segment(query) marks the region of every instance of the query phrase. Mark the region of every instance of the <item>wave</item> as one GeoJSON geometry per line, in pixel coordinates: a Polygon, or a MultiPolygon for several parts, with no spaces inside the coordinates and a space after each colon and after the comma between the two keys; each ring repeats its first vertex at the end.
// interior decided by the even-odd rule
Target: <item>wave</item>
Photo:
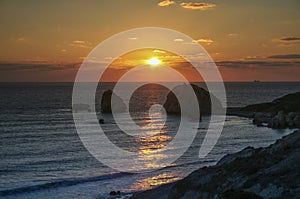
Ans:
{"type": "Polygon", "coordinates": [[[51,189],[60,187],[64,187],[73,186],[81,183],[94,182],[110,179],[116,178],[120,178],[126,176],[133,175],[133,173],[127,173],[123,172],[121,173],[117,173],[99,176],[93,177],[70,179],[65,179],[36,185],[28,186],[12,189],[0,191],[0,196],[4,196],[20,194],[43,190],[47,189],[51,189]]]}
{"type": "MultiPolygon", "coordinates": [[[[83,183],[91,182],[95,182],[112,179],[124,177],[132,175],[135,175],[135,173],[131,173],[121,172],[122,173],[117,173],[98,176],[93,177],[81,178],[76,178],[64,179],[46,183],[29,186],[27,186],[11,189],[0,191],[0,196],[16,195],[19,194],[26,193],[43,190],[50,189],[52,189],[60,187],[65,187],[72,186],[83,183]]],[[[211,163],[216,161],[195,161],[193,162],[189,162],[180,164],[170,165],[166,167],[157,170],[157,171],[168,170],[174,167],[184,167],[189,165],[211,163]]]]}

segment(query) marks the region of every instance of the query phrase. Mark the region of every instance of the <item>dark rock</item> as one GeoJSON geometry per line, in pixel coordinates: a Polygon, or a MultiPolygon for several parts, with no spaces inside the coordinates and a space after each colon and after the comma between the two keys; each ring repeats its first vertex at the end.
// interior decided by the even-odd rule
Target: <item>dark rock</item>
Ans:
{"type": "Polygon", "coordinates": [[[277,99],[276,99],[269,103],[256,104],[247,106],[242,108],[241,110],[244,111],[263,112],[266,112],[275,114],[279,112],[280,111],[284,111],[285,113],[294,112],[300,113],[300,92],[296,92],[298,93],[289,94],[277,99]]]}
{"type": "Polygon", "coordinates": [[[254,114],[254,116],[253,123],[259,126],[263,126],[263,123],[268,123],[270,121],[271,117],[272,117],[270,113],[258,112],[254,114]]]}
{"type": "Polygon", "coordinates": [[[300,114],[298,114],[298,116],[297,114],[293,120],[294,125],[295,123],[295,127],[300,128],[300,114]]]}
{"type": "Polygon", "coordinates": [[[286,120],[287,126],[292,127],[294,127],[295,126],[294,119],[297,115],[298,114],[294,112],[290,112],[286,117],[286,120]]]}
{"type": "Polygon", "coordinates": [[[122,193],[119,191],[111,191],[110,194],[111,196],[120,195],[122,193]]]}
{"type": "Polygon", "coordinates": [[[290,94],[277,99],[269,103],[255,104],[240,108],[227,108],[227,115],[233,115],[251,118],[253,117],[253,123],[259,126],[265,126],[262,124],[267,123],[268,127],[276,129],[291,128],[300,128],[300,119],[298,115],[300,115],[300,92],[296,93],[290,94]]]}
{"type": "MultiPolygon", "coordinates": [[[[207,115],[211,114],[211,105],[212,99],[216,105],[216,110],[220,112],[223,110],[222,106],[218,99],[214,96],[210,96],[210,93],[204,89],[193,84],[191,84],[192,87],[196,95],[199,105],[199,109],[201,113],[201,115],[207,115]]],[[[167,113],[176,114],[180,114],[182,111],[178,100],[176,96],[185,97],[185,92],[187,88],[190,85],[184,84],[186,85],[181,85],[176,87],[167,95],[167,99],[164,105],[164,109],[165,108],[167,113]]],[[[193,107],[190,108],[193,109],[193,107]]]]}
{"type": "Polygon", "coordinates": [[[268,124],[268,127],[278,129],[283,129],[288,127],[287,124],[286,120],[286,116],[283,111],[279,111],[277,115],[270,120],[268,124]]]}
{"type": "Polygon", "coordinates": [[[237,116],[249,118],[253,118],[255,114],[255,112],[251,111],[242,111],[242,108],[240,107],[227,107],[227,109],[226,114],[228,115],[237,116]]]}
{"type": "Polygon", "coordinates": [[[214,199],[235,198],[300,198],[300,172],[299,168],[300,162],[300,130],[284,137],[268,147],[255,149],[249,147],[238,153],[226,156],[219,161],[215,166],[206,167],[195,171],[185,178],[177,182],[150,190],[146,193],[137,194],[132,198],[155,199],[161,194],[160,198],[173,199],[196,198],[214,199]],[[157,194],[151,194],[152,192],[157,194]]]}
{"type": "Polygon", "coordinates": [[[112,90],[108,90],[103,93],[101,101],[101,109],[102,113],[112,113],[112,107],[115,112],[124,112],[126,110],[126,106],[122,99],[112,92],[112,90]],[[111,101],[112,97],[113,96],[115,100],[113,101],[113,105],[111,101]]]}
{"type": "Polygon", "coordinates": [[[222,194],[224,198],[225,199],[263,199],[262,197],[257,195],[254,193],[244,191],[236,190],[232,190],[234,189],[226,191],[222,194]]]}

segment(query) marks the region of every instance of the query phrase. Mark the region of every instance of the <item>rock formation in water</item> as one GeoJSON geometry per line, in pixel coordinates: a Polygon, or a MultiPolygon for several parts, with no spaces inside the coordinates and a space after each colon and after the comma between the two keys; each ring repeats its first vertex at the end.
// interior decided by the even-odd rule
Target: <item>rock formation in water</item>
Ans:
{"type": "MultiPolygon", "coordinates": [[[[219,110],[222,110],[222,106],[218,99],[217,98],[204,89],[193,84],[191,84],[192,87],[196,95],[199,105],[199,109],[201,113],[201,115],[207,115],[211,114],[211,110],[212,106],[211,105],[212,100],[214,101],[217,112],[222,112],[219,110]]],[[[185,98],[189,97],[187,93],[187,88],[188,90],[189,85],[185,84],[186,85],[181,85],[176,87],[167,95],[167,99],[164,105],[164,109],[165,108],[167,113],[175,114],[179,114],[181,113],[181,109],[178,98],[185,98]]],[[[196,109],[194,107],[190,107],[191,110],[186,111],[191,112],[196,109]]]]}
{"type": "Polygon", "coordinates": [[[122,99],[118,96],[115,94],[114,94],[112,90],[108,90],[104,92],[101,99],[101,112],[104,113],[112,113],[112,107],[115,112],[124,112],[126,110],[126,106],[122,99]],[[111,101],[112,99],[113,96],[113,102],[111,101]]]}
{"type": "Polygon", "coordinates": [[[228,199],[241,198],[245,199],[250,198],[300,198],[300,172],[299,168],[300,162],[300,130],[284,137],[268,147],[255,149],[251,147],[246,148],[238,153],[224,156],[215,166],[205,167],[195,171],[185,178],[179,181],[159,187],[155,189],[136,194],[131,198],[140,199],[140,198],[147,199],[187,199],[191,198],[208,199],[228,199]]]}

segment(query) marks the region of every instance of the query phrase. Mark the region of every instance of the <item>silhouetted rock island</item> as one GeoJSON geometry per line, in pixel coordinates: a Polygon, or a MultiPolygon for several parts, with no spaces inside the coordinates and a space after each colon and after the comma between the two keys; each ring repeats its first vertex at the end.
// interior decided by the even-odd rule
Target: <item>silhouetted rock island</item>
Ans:
{"type": "MultiPolygon", "coordinates": [[[[212,99],[217,107],[215,107],[218,113],[220,110],[222,110],[222,106],[219,100],[214,96],[204,89],[193,84],[191,84],[192,87],[196,95],[199,105],[199,109],[201,113],[201,115],[211,115],[212,99]]],[[[181,113],[181,109],[177,97],[181,97],[184,98],[188,97],[186,93],[187,87],[191,85],[186,84],[175,87],[167,96],[167,99],[164,105],[164,109],[165,108],[167,113],[174,114],[179,114],[181,113]]],[[[188,111],[191,111],[195,108],[191,107],[190,106],[191,110],[188,111]]]]}
{"type": "Polygon", "coordinates": [[[103,93],[101,101],[101,112],[104,113],[112,113],[112,106],[114,110],[114,111],[119,112],[124,112],[126,110],[126,106],[122,99],[114,93],[113,92],[112,90],[108,90],[103,93]],[[112,97],[113,95],[114,99],[113,102],[111,102],[112,97]]]}

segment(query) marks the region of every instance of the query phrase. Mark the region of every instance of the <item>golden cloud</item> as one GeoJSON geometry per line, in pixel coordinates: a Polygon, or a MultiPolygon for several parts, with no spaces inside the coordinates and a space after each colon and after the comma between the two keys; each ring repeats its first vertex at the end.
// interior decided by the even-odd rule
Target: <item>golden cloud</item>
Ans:
{"type": "Polygon", "coordinates": [[[165,54],[166,52],[162,50],[154,49],[156,50],[154,50],[151,52],[158,53],[165,54]]]}
{"type": "Polygon", "coordinates": [[[172,41],[176,42],[183,42],[184,40],[180,38],[177,38],[172,41]]]}
{"type": "Polygon", "coordinates": [[[185,2],[187,3],[182,3],[181,4],[180,3],[181,7],[188,9],[197,10],[206,10],[208,9],[213,8],[217,5],[210,3],[203,3],[189,2],[185,2]]]}
{"type": "Polygon", "coordinates": [[[213,43],[214,41],[211,39],[202,39],[204,38],[196,40],[195,40],[192,42],[197,43],[205,43],[209,45],[213,43]]]}
{"type": "Polygon", "coordinates": [[[73,40],[75,41],[72,41],[69,45],[73,47],[90,48],[91,48],[91,43],[87,41],[77,40],[73,40]]]}
{"type": "Polygon", "coordinates": [[[159,1],[158,6],[163,7],[173,5],[171,4],[176,4],[176,2],[171,0],[165,0],[160,2],[159,1]]]}

